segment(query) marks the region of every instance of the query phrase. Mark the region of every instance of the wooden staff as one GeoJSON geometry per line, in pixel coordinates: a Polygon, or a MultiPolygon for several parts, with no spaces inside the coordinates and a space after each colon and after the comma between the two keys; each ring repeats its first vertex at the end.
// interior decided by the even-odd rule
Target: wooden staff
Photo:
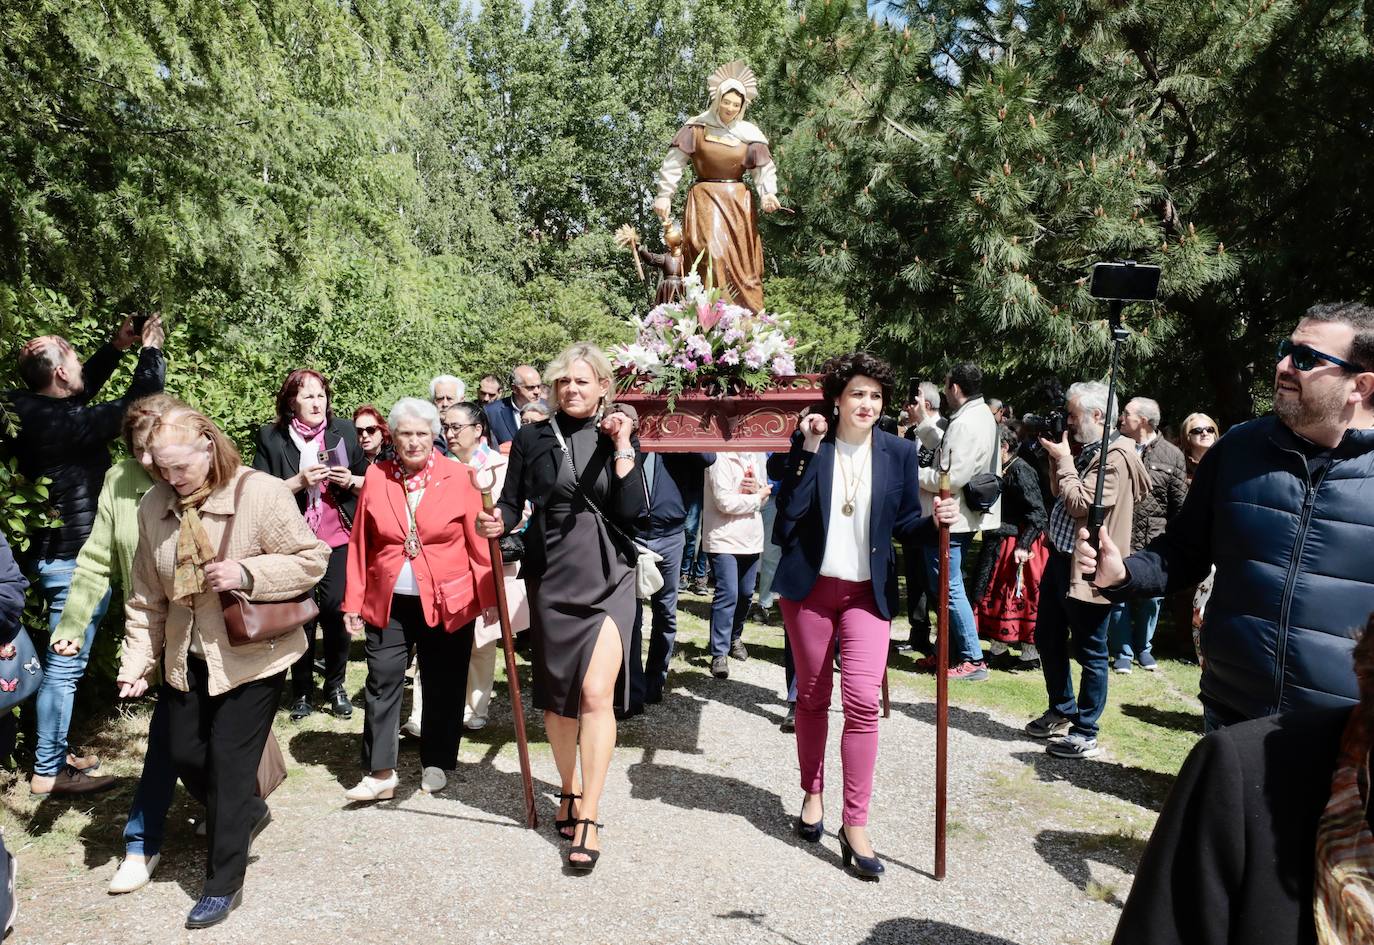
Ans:
{"type": "MultiPolygon", "coordinates": [[[[504,563],[498,538],[489,538],[490,552],[495,580],[497,603],[514,724],[526,805],[527,827],[537,829],[538,823],[523,707],[519,684],[513,636],[504,582],[504,563]]],[[[484,512],[494,512],[495,505],[492,489],[495,483],[495,476],[493,472],[485,489],[479,481],[482,470],[470,468],[468,472],[474,485],[481,494],[484,512]]]]}
{"type": "Polygon", "coordinates": [[[887,670],[885,669],[881,685],[881,691],[883,710],[883,718],[890,718],[891,710],[889,694],[889,686],[887,670]]]}
{"type": "MultiPolygon", "coordinates": [[[[935,836],[934,873],[936,880],[944,880],[946,873],[946,827],[948,731],[949,704],[948,699],[950,550],[950,527],[945,524],[938,524],[939,588],[937,615],[936,680],[936,735],[935,836]]],[[[941,450],[938,467],[940,473],[939,494],[941,500],[951,499],[950,456],[947,448],[941,450]]]]}

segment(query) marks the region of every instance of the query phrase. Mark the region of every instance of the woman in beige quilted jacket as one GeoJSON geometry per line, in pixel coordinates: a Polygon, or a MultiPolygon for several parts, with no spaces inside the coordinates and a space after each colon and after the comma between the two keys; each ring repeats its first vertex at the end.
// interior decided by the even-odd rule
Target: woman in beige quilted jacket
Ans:
{"type": "Polygon", "coordinates": [[[329,551],[307,525],[284,482],[242,466],[237,449],[207,417],[188,408],[165,413],[149,434],[149,446],[163,481],[156,484],[139,505],[139,543],[127,605],[126,638],[119,678],[121,697],[141,696],[160,664],[164,680],[158,697],[167,700],[171,750],[176,773],[208,810],[208,854],[203,894],[187,918],[188,929],[218,924],[239,904],[251,841],[271,819],[265,802],[256,796],[256,771],[289,668],[305,650],[305,636],[298,628],[264,642],[232,647],[226,634],[220,592],[239,591],[253,601],[284,601],[309,592],[324,573],[329,551]],[[226,529],[230,537],[221,555],[226,529]]]}

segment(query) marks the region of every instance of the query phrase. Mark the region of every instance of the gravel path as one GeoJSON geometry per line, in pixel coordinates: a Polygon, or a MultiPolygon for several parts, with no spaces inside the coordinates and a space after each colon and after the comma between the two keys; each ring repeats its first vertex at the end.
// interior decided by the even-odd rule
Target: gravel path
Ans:
{"type": "Polygon", "coordinates": [[[224,925],[203,933],[189,933],[180,926],[200,887],[204,843],[190,834],[191,806],[179,803],[162,865],[150,887],[115,899],[103,892],[116,862],[123,804],[100,805],[87,842],[62,862],[36,862],[21,887],[20,941],[46,943],[404,943],[792,943],[973,945],[1107,943],[1157,806],[1153,777],[1102,759],[1075,762],[1052,759],[1018,730],[1023,721],[952,709],[949,877],[939,884],[932,878],[934,707],[895,689],[892,718],[884,722],[870,824],[888,873],[874,884],[844,874],[834,833],[840,809],[839,712],[832,715],[826,838],[814,847],[794,838],[790,829],[799,803],[794,742],[778,732],[780,669],[759,659],[733,664],[729,681],[713,680],[695,654],[692,666],[677,662],[671,693],[649,715],[624,723],[600,818],[607,823],[602,862],[592,876],[565,875],[552,829],[554,768],[536,721],[533,757],[542,823],[538,832],[520,826],[522,797],[503,691],[487,730],[464,739],[458,781],[438,797],[419,794],[416,750],[403,748],[403,785],[395,801],[349,808],[340,790],[355,780],[360,717],[301,730],[282,720],[278,732],[293,761],[288,783],[272,798],[275,822],[259,839],[241,907],[224,925]]]}

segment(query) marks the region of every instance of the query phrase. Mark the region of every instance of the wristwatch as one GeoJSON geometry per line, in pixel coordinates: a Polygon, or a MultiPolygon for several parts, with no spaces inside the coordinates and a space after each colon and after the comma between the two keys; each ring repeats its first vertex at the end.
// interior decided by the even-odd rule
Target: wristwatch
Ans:
{"type": "Polygon", "coordinates": [[[623,450],[618,450],[613,453],[613,460],[628,459],[633,461],[637,455],[633,449],[625,449],[623,450]]]}

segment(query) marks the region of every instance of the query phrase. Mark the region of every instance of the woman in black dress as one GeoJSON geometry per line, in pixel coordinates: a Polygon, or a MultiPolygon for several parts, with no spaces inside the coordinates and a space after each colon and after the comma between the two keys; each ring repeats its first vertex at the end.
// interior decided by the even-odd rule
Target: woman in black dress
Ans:
{"type": "Polygon", "coordinates": [[[637,608],[634,569],[637,554],[631,535],[647,523],[648,501],[628,416],[605,412],[611,398],[611,366],[602,351],[582,342],[567,349],[549,365],[544,379],[553,388],[558,410],[552,419],[522,427],[514,440],[497,515],[483,515],[484,533],[493,538],[519,525],[527,499],[535,507],[525,534],[526,551],[519,576],[527,582],[534,636],[534,705],[544,710],[546,728],[561,780],[557,830],[574,843],[567,860],[573,869],[592,870],[599,856],[598,807],[616,740],[615,707],[628,708],[627,680],[630,637],[637,608]]]}

